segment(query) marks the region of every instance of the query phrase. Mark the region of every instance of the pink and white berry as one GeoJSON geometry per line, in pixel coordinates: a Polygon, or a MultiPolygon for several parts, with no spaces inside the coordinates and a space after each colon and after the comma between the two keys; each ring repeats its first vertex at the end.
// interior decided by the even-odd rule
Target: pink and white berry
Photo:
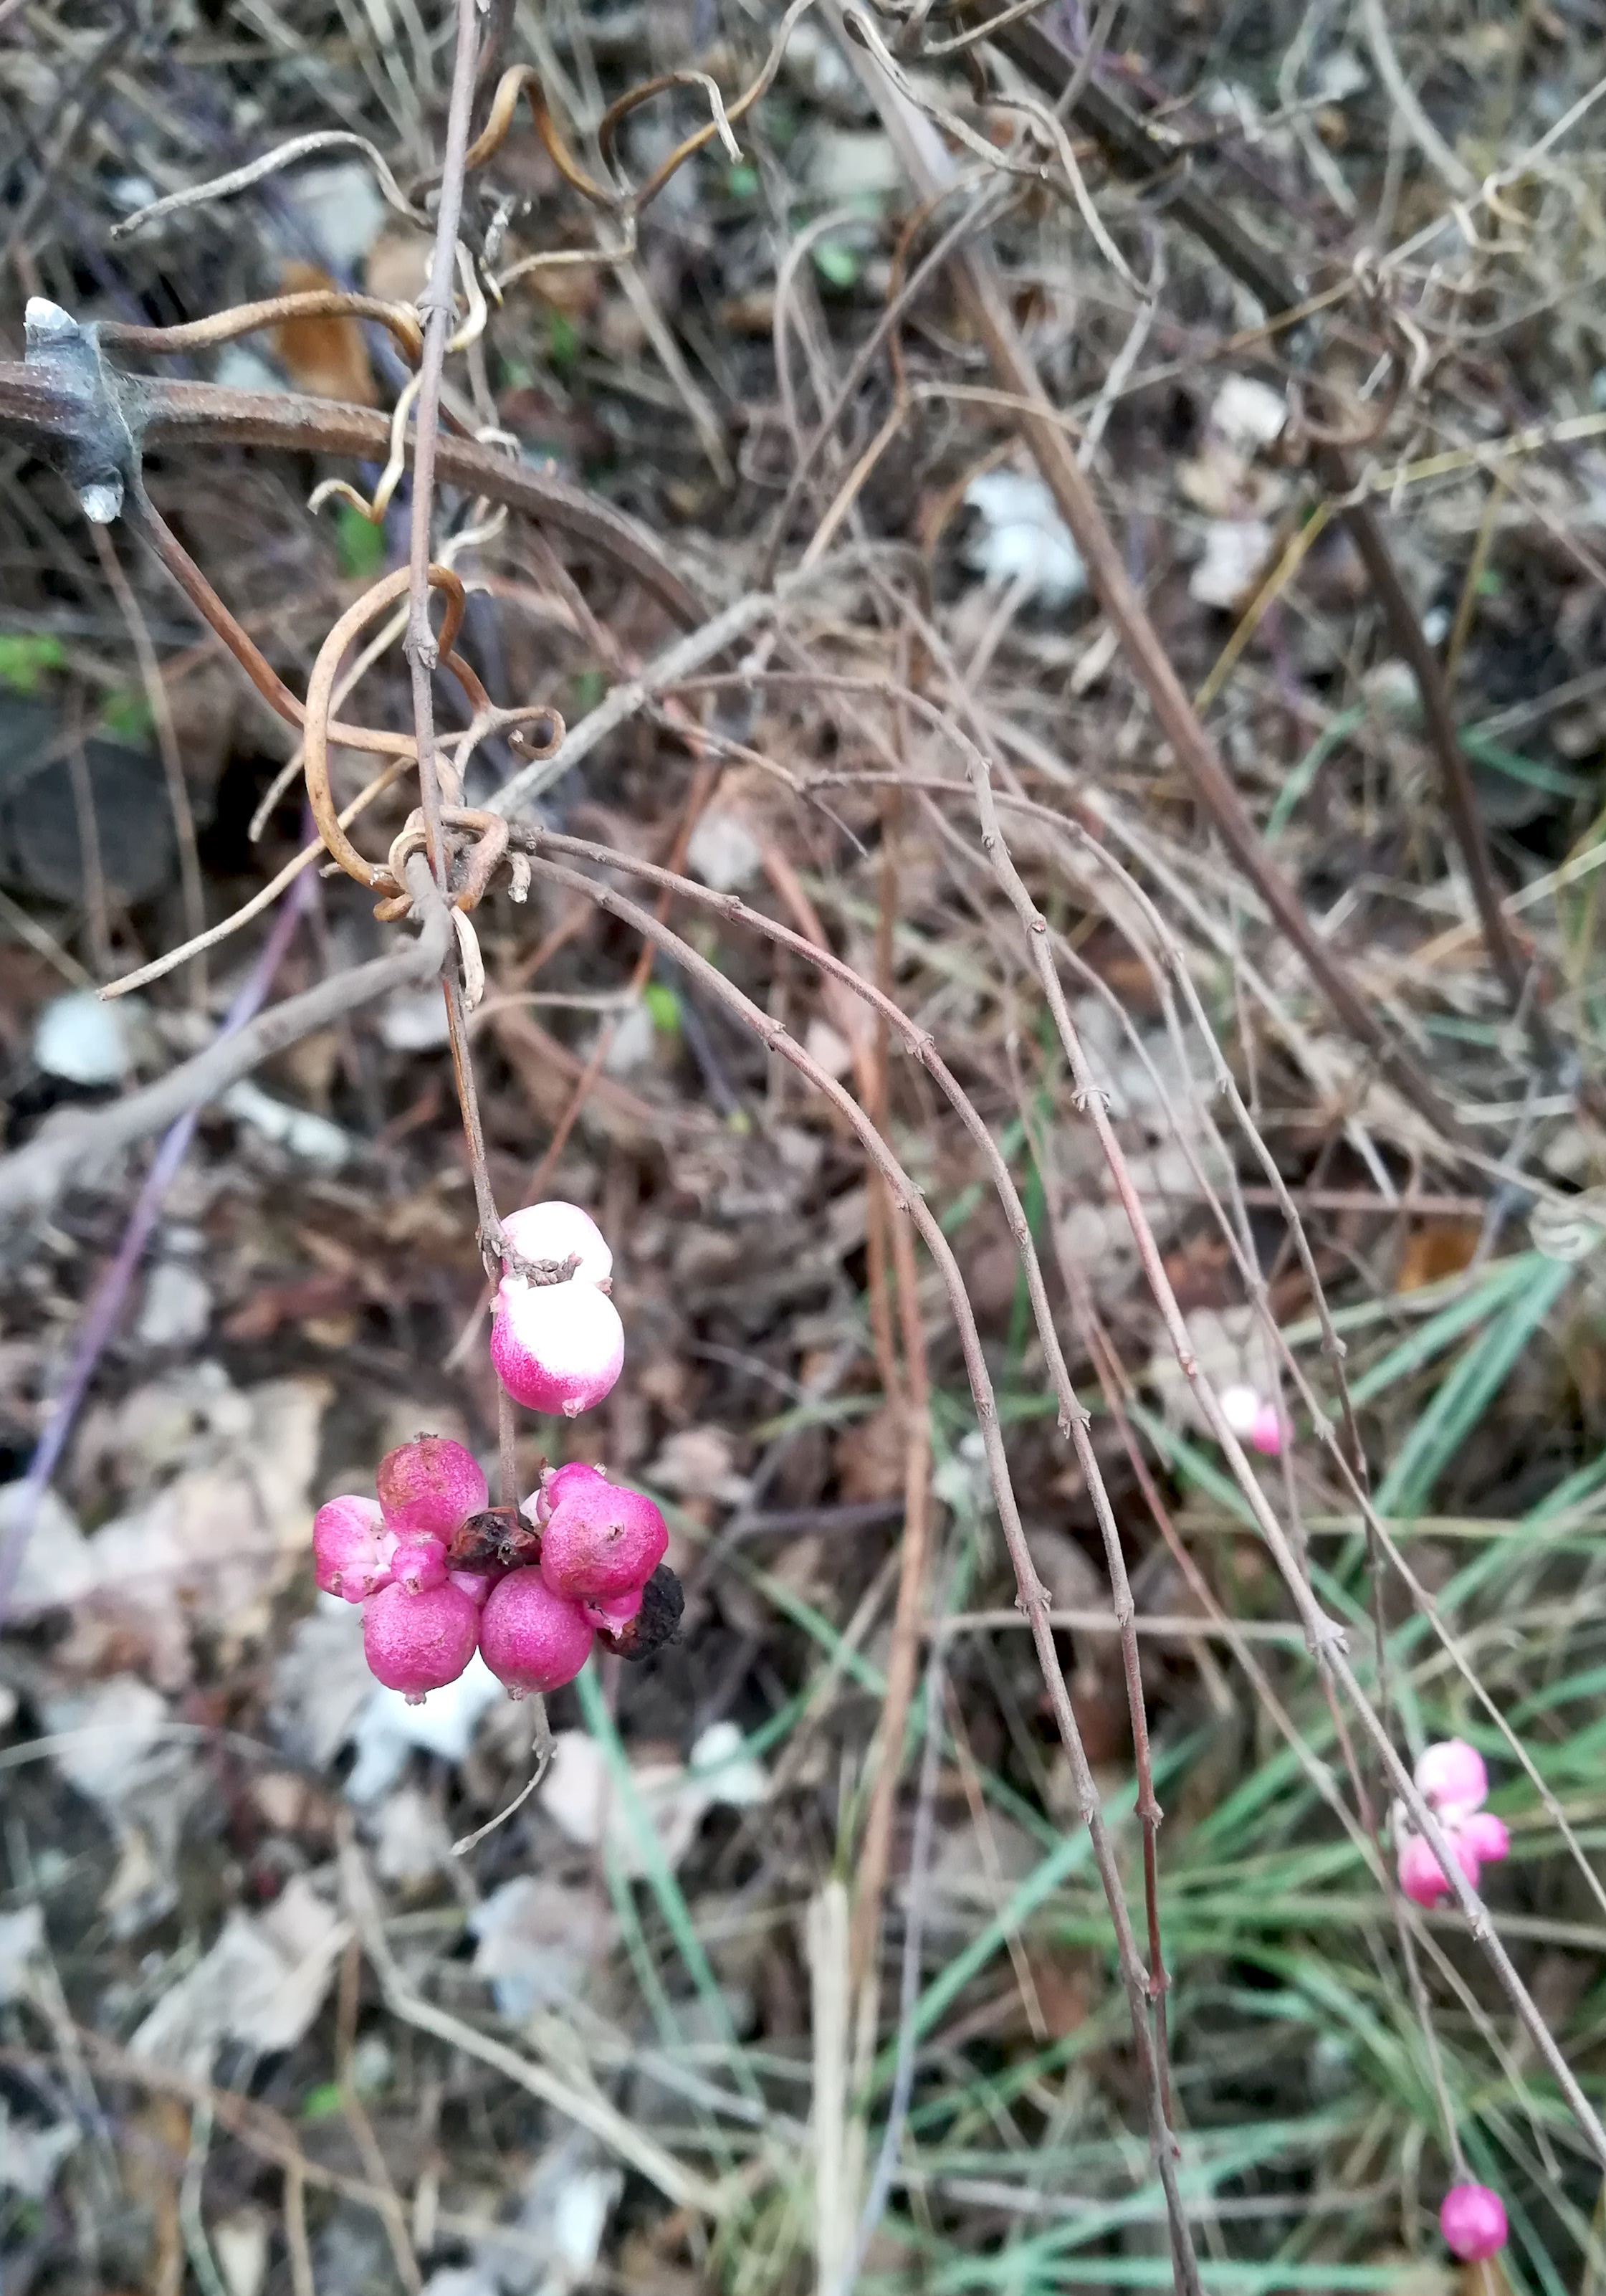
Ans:
{"type": "Polygon", "coordinates": [[[515,1695],[548,1693],[570,1682],[585,1665],[593,1644],[593,1629],[578,1605],[553,1595],[536,1569],[526,1567],[512,1570],[489,1592],[479,1623],[479,1648],[487,1667],[515,1695]]]}
{"type": "Polygon", "coordinates": [[[1498,1862],[1509,1855],[1510,1833],[1504,1821],[1487,1811],[1476,1811],[1464,1817],[1452,1834],[1463,1865],[1469,1855],[1478,1863],[1498,1862]]]}
{"type": "Polygon", "coordinates": [[[615,1385],[624,1364],[624,1331],[612,1300],[593,1284],[578,1280],[549,1285],[532,1285],[515,1276],[505,1276],[498,1290],[490,1341],[491,1360],[502,1383],[515,1401],[534,1411],[572,1417],[603,1399],[615,1385]]]}
{"type": "Polygon", "coordinates": [[[414,1595],[398,1583],[389,1586],[365,1605],[364,1614],[364,1651],[370,1670],[380,1682],[414,1702],[458,1679],[473,1654],[479,1637],[481,1614],[470,1595],[450,1580],[414,1595]]]}
{"type": "Polygon", "coordinates": [[[668,1550],[668,1530],[661,1512],[643,1495],[596,1476],[566,1488],[542,1529],[540,1574],[553,1593],[571,1601],[603,1601],[639,1591],[668,1550]]]}
{"type": "MultiPolygon", "coordinates": [[[[1434,1851],[1422,1836],[1411,1833],[1400,1841],[1396,1869],[1399,1885],[1404,1893],[1420,1906],[1432,1908],[1451,1889],[1434,1851]]],[[[1469,1877],[1476,1884],[1476,1867],[1469,1877]]]]}
{"type": "Polygon", "coordinates": [[[378,1503],[356,1495],[341,1495],[321,1507],[314,1520],[313,1537],[315,1581],[320,1590],[353,1603],[363,1601],[389,1583],[392,1575],[386,1554],[390,1542],[385,1538],[383,1520],[378,1503]]]}
{"type": "Polygon", "coordinates": [[[1457,1738],[1429,1744],[1414,1767],[1414,1782],[1424,1798],[1437,1811],[1455,1808],[1476,1811],[1486,1800],[1489,1785],[1484,1759],[1471,1745],[1457,1738]]]}
{"type": "Polygon", "coordinates": [[[574,1257],[578,1260],[572,1280],[594,1285],[608,1282],[613,1267],[610,1250],[595,1223],[582,1209],[561,1200],[550,1200],[515,1211],[502,1223],[504,1238],[512,1250],[527,1261],[562,1263],[574,1257]]]}
{"type": "Polygon", "coordinates": [[[1218,1398],[1222,1415],[1231,1431],[1263,1455],[1276,1456],[1282,1451],[1283,1432],[1282,1418],[1275,1402],[1264,1398],[1256,1389],[1245,1382],[1224,1388],[1218,1398]]]}
{"type": "Polygon", "coordinates": [[[390,1451],[380,1464],[375,1479],[380,1506],[388,1527],[399,1534],[425,1534],[448,1542],[467,1517],[487,1508],[488,1493],[485,1477],[467,1448],[452,1439],[427,1433],[390,1451]]]}

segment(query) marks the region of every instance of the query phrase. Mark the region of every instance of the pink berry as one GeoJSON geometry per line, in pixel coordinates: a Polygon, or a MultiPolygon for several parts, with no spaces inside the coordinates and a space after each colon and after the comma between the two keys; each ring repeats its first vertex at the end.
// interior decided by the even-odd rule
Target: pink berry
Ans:
{"type": "Polygon", "coordinates": [[[584,1600],[580,1606],[587,1620],[600,1631],[615,1634],[635,1619],[643,1607],[643,1589],[638,1587],[623,1595],[612,1597],[584,1600]]]}
{"type": "Polygon", "coordinates": [[[590,1283],[578,1281],[539,1286],[509,1276],[499,1286],[490,1342],[492,1362],[509,1395],[529,1409],[572,1417],[599,1402],[610,1391],[623,1366],[624,1329],[610,1299],[590,1283]]]}
{"type": "Polygon", "coordinates": [[[381,1543],[384,1523],[377,1503],[356,1495],[344,1495],[332,1499],[316,1512],[313,1530],[315,1581],[321,1590],[354,1603],[363,1601],[388,1584],[392,1575],[381,1543]]]}
{"type": "Polygon", "coordinates": [[[389,1560],[392,1578],[410,1594],[416,1595],[438,1587],[447,1579],[447,1546],[439,1537],[414,1534],[395,1539],[389,1560]]]}
{"type": "Polygon", "coordinates": [[[503,1223],[504,1234],[510,1246],[520,1258],[532,1262],[562,1262],[576,1257],[579,1263],[573,1272],[574,1280],[594,1285],[607,1282],[612,1272],[611,1252],[595,1224],[582,1209],[561,1200],[550,1200],[514,1211],[503,1223]]]}
{"type": "Polygon", "coordinates": [[[488,1668],[515,1694],[550,1693],[573,1679],[584,1666],[592,1646],[593,1630],[578,1606],[553,1595],[533,1567],[512,1570],[489,1594],[480,1621],[479,1647],[488,1668]]]}
{"type": "Polygon", "coordinates": [[[1450,1889],[1435,1853],[1422,1836],[1408,1833],[1399,1846],[1397,1864],[1397,1880],[1404,1893],[1420,1906],[1433,1907],[1450,1889]]]}
{"type": "Polygon", "coordinates": [[[375,1479],[380,1505],[388,1526],[398,1534],[423,1533],[448,1541],[468,1516],[484,1510],[489,1500],[485,1478],[470,1453],[454,1439],[425,1434],[390,1451],[380,1464],[375,1479]]]}
{"type": "Polygon", "coordinates": [[[495,1564],[485,1568],[470,1570],[454,1570],[449,1572],[450,1582],[466,1594],[478,1608],[482,1608],[492,1589],[506,1573],[506,1566],[495,1564]]]}
{"type": "Polygon", "coordinates": [[[1507,1857],[1510,1846],[1509,1830],[1500,1818],[1487,1811],[1474,1811],[1465,1817],[1455,1833],[1458,1852],[1463,1845],[1477,1861],[1497,1862],[1507,1857]]]}
{"type": "Polygon", "coordinates": [[[1437,1810],[1479,1808],[1487,1795],[1488,1783],[1484,1759],[1473,1747],[1457,1738],[1428,1745],[1415,1766],[1414,1780],[1424,1799],[1437,1810]]]}
{"type": "Polygon", "coordinates": [[[1445,2242],[1455,2257],[1465,2261],[1482,2261],[1493,2257],[1505,2245],[1508,2234],[1507,2215],[1499,2196],[1488,2187],[1470,2181],[1453,2186],[1446,2194],[1440,2211],[1440,2226],[1445,2242]]]}
{"type": "Polygon", "coordinates": [[[573,1461],[544,1474],[540,1488],[526,1504],[525,1512],[539,1525],[544,1525],[561,1498],[592,1484],[608,1480],[602,1471],[584,1462],[573,1461]]]}
{"type": "Polygon", "coordinates": [[[660,1512],[646,1496],[600,1478],[569,1488],[555,1507],[542,1531],[541,1575],[553,1593],[569,1600],[605,1600],[639,1591],[668,1551],[668,1529],[660,1512]]]}
{"type": "Polygon", "coordinates": [[[1283,1429],[1282,1418],[1275,1404],[1268,1401],[1259,1405],[1248,1433],[1248,1439],[1251,1447],[1258,1452],[1269,1456],[1280,1456],[1283,1444],[1283,1429]]]}
{"type": "Polygon", "coordinates": [[[381,1684],[415,1702],[427,1693],[456,1680],[475,1652],[481,1616],[469,1595],[449,1581],[414,1595],[394,1583],[367,1603],[364,1615],[365,1654],[371,1671],[381,1684]]]}

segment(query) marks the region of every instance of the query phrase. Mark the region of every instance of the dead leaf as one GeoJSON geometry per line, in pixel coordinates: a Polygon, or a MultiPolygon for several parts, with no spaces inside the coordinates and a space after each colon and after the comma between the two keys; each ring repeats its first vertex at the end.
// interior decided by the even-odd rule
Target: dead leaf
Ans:
{"type": "Polygon", "coordinates": [[[686,1500],[712,1499],[731,1506],[742,1503],[750,1486],[735,1470],[735,1441],[725,1429],[710,1423],[675,1431],[667,1439],[646,1472],[646,1480],[686,1500]]]}
{"type": "Polygon", "coordinates": [[[416,1787],[404,1786],[386,1799],[380,1811],[374,1857],[375,1866],[382,1879],[406,1892],[422,1889],[449,1866],[452,1835],[436,1802],[416,1787]]]}
{"type": "Polygon", "coordinates": [[[144,1672],[164,1688],[181,1690],[192,1678],[191,1636],[199,1629],[223,1638],[225,1655],[260,1636],[269,1622],[272,1602],[306,1562],[310,1535],[311,1494],[319,1431],[331,1390],[323,1381],[296,1378],[267,1382],[244,1394],[229,1391],[235,1406],[208,1428],[189,1427],[184,1469],[143,1504],[108,1524],[87,1543],[94,1583],[73,1605],[73,1631],[57,1655],[61,1665],[82,1677],[112,1665],[144,1672]]]}
{"type": "Polygon", "coordinates": [[[29,1964],[44,1943],[44,1923],[41,1907],[36,1902],[10,1913],[0,1913],[0,2007],[18,1998],[28,1987],[29,1964]]]}
{"type": "Polygon", "coordinates": [[[41,2127],[12,2120],[6,2102],[0,2098],[0,2190],[11,2191],[33,2202],[42,2202],[51,2190],[62,2162],[79,2143],[81,2132],[70,2120],[41,2127]]]}
{"type": "Polygon", "coordinates": [[[414,303],[427,285],[433,243],[429,234],[396,222],[383,228],[368,250],[364,274],[366,292],[386,301],[414,303]]]}
{"type": "Polygon", "coordinates": [[[1482,1234],[1479,1224],[1474,1221],[1431,1220],[1414,1226],[1405,1237],[1395,1287],[1397,1292],[1407,1292],[1461,1275],[1471,1265],[1482,1234]]]}
{"type": "Polygon", "coordinates": [[[364,1659],[361,1608],[328,1595],[297,1627],[274,1669],[270,1716],[274,1740],[286,1752],[316,1771],[325,1770],[354,1730],[373,1693],[373,1683],[364,1659]]]}
{"type": "Polygon", "coordinates": [[[1028,1538],[1032,1557],[1055,1610],[1102,1610],[1109,1607],[1110,1591],[1107,1578],[1072,1535],[1056,1527],[1029,1525],[1028,1538]]]}
{"type": "Polygon", "coordinates": [[[498,2014],[520,2024],[538,2007],[558,2008],[580,1993],[592,1969],[612,1949],[616,1926],[611,1914],[593,1889],[572,1887],[545,1875],[521,1874],[505,1882],[471,1914],[468,1927],[477,1941],[473,1973],[492,1986],[498,2014]]]}
{"type": "Polygon", "coordinates": [[[233,2038],[264,2055],[289,2049],[306,2034],[319,2012],[350,1930],[307,1875],[297,1874],[270,1907],[258,1915],[232,1912],[211,1950],[163,1997],[135,2032],[129,2046],[135,2055],[205,2077],[220,2042],[233,2038]]]}
{"type": "MultiPolygon", "coordinates": [[[[274,329],[271,339],[274,353],[298,389],[311,396],[369,406],[377,405],[378,396],[360,324],[350,317],[321,316],[291,319],[274,329]]],[[[334,289],[337,283],[317,266],[291,258],[282,265],[279,286],[284,294],[334,289]]]]}
{"type": "MultiPolygon", "coordinates": [[[[690,1767],[670,1757],[645,1755],[630,1762],[634,1796],[657,1840],[659,1850],[672,1868],[689,1853],[706,1811],[717,1805],[752,1808],[764,1800],[768,1784],[760,1765],[742,1751],[742,1733],[730,1722],[711,1724],[692,1749],[690,1767]]],[[[585,1732],[557,1733],[552,1763],[539,1793],[542,1806],[569,1839],[584,1848],[596,1848],[604,1839],[627,1878],[641,1878],[648,1869],[648,1853],[633,1814],[616,1788],[602,1749],[585,1732]]]]}
{"type": "Polygon", "coordinates": [[[840,1500],[846,1504],[887,1501],[904,1496],[905,1474],[905,1442],[901,1413],[895,1405],[883,1405],[872,1414],[838,1433],[832,1448],[840,1500]]]}

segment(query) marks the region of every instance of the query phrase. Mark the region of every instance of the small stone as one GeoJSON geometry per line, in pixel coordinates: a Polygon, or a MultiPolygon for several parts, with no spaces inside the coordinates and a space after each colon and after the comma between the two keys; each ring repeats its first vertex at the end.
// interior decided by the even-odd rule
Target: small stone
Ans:
{"type": "Polygon", "coordinates": [[[62,995],[45,1006],[36,1025],[33,1049],[36,1064],[47,1074],[86,1087],[110,1086],[120,1082],[130,1066],[127,1036],[123,1016],[116,1007],[86,990],[62,995]]]}
{"type": "Polygon", "coordinates": [[[78,500],[83,512],[91,522],[100,525],[107,525],[116,521],[123,508],[124,487],[120,476],[114,474],[85,485],[78,489],[78,500]]]}

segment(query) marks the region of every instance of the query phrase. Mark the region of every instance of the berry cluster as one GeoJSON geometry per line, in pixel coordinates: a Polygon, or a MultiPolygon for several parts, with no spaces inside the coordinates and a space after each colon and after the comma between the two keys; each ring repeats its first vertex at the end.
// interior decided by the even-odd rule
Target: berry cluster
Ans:
{"type": "MultiPolygon", "coordinates": [[[[597,1636],[619,1654],[643,1658],[672,1636],[681,1618],[681,1588],[665,1564],[668,1529],[653,1502],[579,1462],[542,1472],[540,1486],[520,1509],[491,1506],[485,1477],[468,1450],[450,1439],[422,1434],[380,1462],[374,1499],[343,1494],[319,1509],[313,1529],[316,1583],[323,1591],[363,1605],[365,1655],[377,1680],[414,1702],[460,1677],[476,1651],[514,1697],[555,1690],[580,1672],[597,1636]]],[[[504,1226],[512,1253],[496,1300],[491,1359],[508,1393],[530,1407],[572,1416],[606,1396],[623,1366],[623,1327],[607,1291],[612,1259],[595,1225],[575,1206],[552,1201],[515,1213],[504,1226]]]]}
{"type": "MultiPolygon", "coordinates": [[[[1457,1861],[1470,1883],[1477,1888],[1481,1864],[1504,1859],[1509,1851],[1509,1832],[1502,1820],[1482,1808],[1489,1789],[1487,1770],[1480,1754],[1464,1741],[1452,1740],[1428,1745],[1415,1767],[1413,1781],[1447,1833],[1457,1861]]],[[[1402,1890],[1417,1904],[1431,1908],[1452,1888],[1430,1843],[1411,1826],[1402,1806],[1395,1813],[1397,1879],[1402,1890]]]]}

